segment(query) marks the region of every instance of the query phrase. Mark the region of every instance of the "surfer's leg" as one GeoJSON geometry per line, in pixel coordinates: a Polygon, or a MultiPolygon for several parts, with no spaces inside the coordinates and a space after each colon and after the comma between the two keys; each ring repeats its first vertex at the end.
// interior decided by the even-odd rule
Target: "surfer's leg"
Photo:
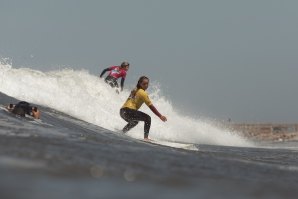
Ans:
{"type": "Polygon", "coordinates": [[[118,88],[119,87],[116,79],[112,77],[108,76],[107,76],[105,80],[105,82],[111,86],[113,88],[117,87],[118,88]]]}
{"type": "Polygon", "coordinates": [[[109,85],[113,88],[118,88],[119,87],[117,81],[115,80],[113,80],[109,82],[109,85]]]}
{"type": "Polygon", "coordinates": [[[151,122],[151,117],[147,114],[140,111],[133,110],[132,114],[131,115],[132,119],[135,121],[143,121],[144,123],[144,138],[148,138],[149,132],[150,132],[151,122]]]}
{"type": "Polygon", "coordinates": [[[143,121],[145,123],[144,126],[144,137],[146,138],[148,137],[151,125],[151,117],[148,115],[140,111],[130,109],[126,108],[124,108],[120,110],[120,114],[123,119],[129,123],[124,127],[123,132],[125,133],[137,125],[139,121],[143,121]]]}
{"type": "Polygon", "coordinates": [[[144,121],[144,138],[148,138],[151,125],[151,117],[148,115],[144,113],[143,113],[144,115],[142,116],[144,121]]]}
{"type": "Polygon", "coordinates": [[[134,120],[134,112],[136,111],[129,109],[125,108],[120,110],[120,116],[127,122],[129,123],[124,127],[122,131],[124,132],[122,133],[125,133],[132,129],[133,128],[138,124],[138,121],[136,120],[134,120]]]}
{"type": "Polygon", "coordinates": [[[112,83],[114,83],[114,87],[119,88],[119,86],[117,80],[116,80],[112,83]]]}
{"type": "Polygon", "coordinates": [[[138,124],[138,121],[131,121],[123,128],[122,132],[123,130],[123,133],[125,133],[132,129],[133,128],[138,124]]]}

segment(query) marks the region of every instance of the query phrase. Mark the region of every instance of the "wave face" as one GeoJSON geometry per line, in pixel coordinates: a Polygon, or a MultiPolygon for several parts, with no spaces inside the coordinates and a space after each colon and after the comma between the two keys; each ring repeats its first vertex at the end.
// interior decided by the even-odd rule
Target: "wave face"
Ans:
{"type": "MultiPolygon", "coordinates": [[[[113,131],[123,128],[126,123],[119,115],[119,110],[129,95],[130,91],[126,90],[119,95],[115,92],[101,79],[94,75],[89,74],[87,70],[79,70],[65,69],[57,71],[43,72],[27,68],[16,69],[6,64],[0,64],[0,91],[15,98],[48,107],[62,112],[68,115],[113,131]]],[[[170,141],[203,144],[233,146],[248,147],[253,145],[250,141],[232,132],[217,127],[211,123],[179,114],[168,100],[160,94],[159,89],[153,88],[150,92],[150,96],[154,104],[164,115],[168,116],[168,123],[161,122],[145,105],[141,110],[152,116],[152,125],[150,136],[151,138],[170,141]]],[[[142,138],[143,134],[143,124],[141,122],[137,127],[127,134],[136,138],[142,138]]]]}

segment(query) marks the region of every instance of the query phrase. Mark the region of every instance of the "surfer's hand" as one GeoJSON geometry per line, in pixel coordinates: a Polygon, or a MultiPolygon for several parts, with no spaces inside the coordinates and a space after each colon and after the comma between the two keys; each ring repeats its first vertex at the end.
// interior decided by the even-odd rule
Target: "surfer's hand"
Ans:
{"type": "Polygon", "coordinates": [[[168,119],[164,116],[161,116],[160,119],[164,122],[168,121],[166,120],[168,119]]]}

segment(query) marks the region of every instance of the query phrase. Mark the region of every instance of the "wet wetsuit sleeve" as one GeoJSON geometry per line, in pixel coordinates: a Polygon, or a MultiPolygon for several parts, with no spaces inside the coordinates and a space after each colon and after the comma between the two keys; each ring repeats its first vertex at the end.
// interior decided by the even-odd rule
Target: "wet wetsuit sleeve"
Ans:
{"type": "Polygon", "coordinates": [[[125,79],[127,74],[126,71],[122,70],[122,75],[121,73],[122,78],[121,83],[121,91],[123,91],[125,79]]]}
{"type": "Polygon", "coordinates": [[[104,69],[101,74],[100,77],[101,79],[102,77],[106,72],[111,70],[111,67],[104,69]]]}
{"type": "Polygon", "coordinates": [[[153,113],[159,117],[161,117],[162,116],[155,107],[154,105],[150,105],[149,107],[153,113]]]}
{"type": "Polygon", "coordinates": [[[125,79],[125,77],[122,77],[121,82],[121,91],[123,91],[125,79]]]}

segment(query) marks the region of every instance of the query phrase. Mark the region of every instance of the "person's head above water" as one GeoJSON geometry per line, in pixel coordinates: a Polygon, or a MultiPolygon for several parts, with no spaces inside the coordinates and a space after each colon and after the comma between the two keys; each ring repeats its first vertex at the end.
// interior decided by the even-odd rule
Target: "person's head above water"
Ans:
{"type": "Polygon", "coordinates": [[[130,64],[126,61],[122,62],[120,67],[125,70],[128,71],[129,69],[130,64]]]}
{"type": "Polygon", "coordinates": [[[12,111],[14,109],[15,105],[14,104],[10,104],[7,106],[7,110],[12,111]]]}
{"type": "Polygon", "coordinates": [[[138,88],[136,89],[140,89],[147,90],[149,86],[149,78],[145,76],[143,76],[139,78],[138,82],[136,87],[138,88]]]}
{"type": "Polygon", "coordinates": [[[36,119],[40,119],[40,114],[41,116],[40,110],[35,106],[32,107],[28,102],[22,102],[24,101],[17,103],[16,105],[14,104],[10,104],[7,106],[7,110],[16,115],[20,116],[25,117],[26,113],[28,115],[30,115],[36,119]]]}

